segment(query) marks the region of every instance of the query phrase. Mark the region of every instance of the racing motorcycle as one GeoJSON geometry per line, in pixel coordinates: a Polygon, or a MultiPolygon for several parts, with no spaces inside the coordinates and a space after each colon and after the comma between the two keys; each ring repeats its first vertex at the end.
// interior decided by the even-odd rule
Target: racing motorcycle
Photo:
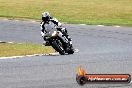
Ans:
{"type": "Polygon", "coordinates": [[[45,40],[48,40],[51,46],[58,52],[60,52],[58,53],[62,55],[69,54],[73,54],[74,52],[73,46],[71,45],[69,41],[66,37],[66,36],[63,35],[63,38],[58,35],[62,34],[60,31],[56,30],[52,31],[49,31],[51,32],[47,33],[45,38],[47,39],[45,40]],[[67,42],[67,43],[66,44],[66,42],[67,42]]]}

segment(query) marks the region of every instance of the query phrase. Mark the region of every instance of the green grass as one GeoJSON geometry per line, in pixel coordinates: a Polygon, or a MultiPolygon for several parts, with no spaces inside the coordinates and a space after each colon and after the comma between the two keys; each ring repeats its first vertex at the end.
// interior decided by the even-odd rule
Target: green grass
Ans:
{"type": "Polygon", "coordinates": [[[0,0],[0,17],[19,18],[24,18],[40,20],[41,18],[41,13],[44,11],[49,11],[50,13],[61,21],[63,22],[74,23],[80,23],[93,24],[97,24],[116,25],[132,25],[132,0],[0,0]]]}
{"type": "Polygon", "coordinates": [[[50,47],[45,46],[47,47],[35,44],[12,44],[4,43],[0,43],[0,57],[15,56],[25,55],[40,54],[47,54],[53,52],[54,52],[53,48],[49,46],[50,47]]]}

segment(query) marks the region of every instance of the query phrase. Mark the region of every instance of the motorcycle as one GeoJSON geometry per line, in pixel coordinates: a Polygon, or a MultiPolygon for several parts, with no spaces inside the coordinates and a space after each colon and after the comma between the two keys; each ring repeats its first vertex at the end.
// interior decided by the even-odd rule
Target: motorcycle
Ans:
{"type": "Polygon", "coordinates": [[[53,31],[49,31],[51,32],[47,33],[45,38],[47,39],[45,40],[48,40],[51,46],[58,52],[60,52],[58,53],[62,55],[69,54],[73,54],[74,52],[73,46],[71,45],[69,41],[66,37],[67,36],[65,36],[59,31],[55,30],[53,31]],[[63,38],[59,36],[62,34],[63,38]]]}

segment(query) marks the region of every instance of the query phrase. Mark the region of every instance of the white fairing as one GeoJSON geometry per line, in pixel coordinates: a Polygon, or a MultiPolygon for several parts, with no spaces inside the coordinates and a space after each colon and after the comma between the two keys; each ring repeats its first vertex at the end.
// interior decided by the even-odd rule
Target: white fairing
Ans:
{"type": "Polygon", "coordinates": [[[57,26],[52,22],[50,20],[49,24],[47,23],[44,25],[45,29],[46,32],[50,32],[51,30],[55,30],[55,26],[57,26]]]}

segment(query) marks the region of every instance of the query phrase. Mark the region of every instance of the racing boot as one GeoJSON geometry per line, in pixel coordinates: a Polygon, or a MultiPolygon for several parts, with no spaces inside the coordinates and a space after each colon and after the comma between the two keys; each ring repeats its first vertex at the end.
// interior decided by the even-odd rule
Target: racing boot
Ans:
{"type": "Polygon", "coordinates": [[[44,38],[43,45],[47,46],[51,46],[47,38],[47,36],[45,36],[44,35],[43,40],[44,38]]]}

